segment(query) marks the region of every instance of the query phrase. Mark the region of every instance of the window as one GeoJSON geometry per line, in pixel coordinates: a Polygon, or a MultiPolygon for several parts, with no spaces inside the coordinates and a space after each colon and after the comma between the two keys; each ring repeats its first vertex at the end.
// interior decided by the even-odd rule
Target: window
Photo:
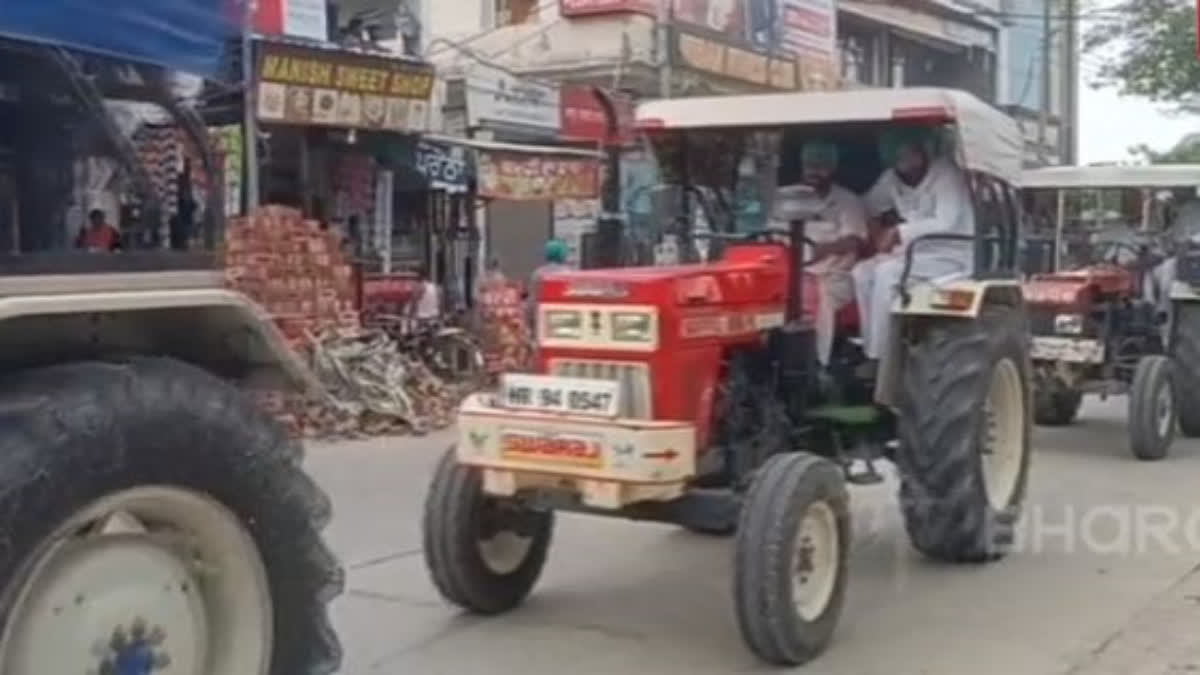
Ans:
{"type": "Polygon", "coordinates": [[[537,21],[540,0],[485,0],[485,27],[500,27],[537,21]]]}

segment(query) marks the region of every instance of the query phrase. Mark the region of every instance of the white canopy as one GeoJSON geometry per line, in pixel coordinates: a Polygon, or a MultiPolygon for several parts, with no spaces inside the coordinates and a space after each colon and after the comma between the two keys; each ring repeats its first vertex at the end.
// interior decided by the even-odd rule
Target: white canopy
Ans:
{"type": "Polygon", "coordinates": [[[1058,166],[1027,170],[1022,174],[1021,187],[1031,189],[1084,189],[1129,188],[1164,189],[1173,188],[1200,188],[1200,164],[1180,164],[1176,165],[1109,166],[1058,166]]]}
{"type": "Polygon", "coordinates": [[[1016,121],[964,91],[933,88],[867,89],[824,92],[794,92],[736,96],[696,97],[648,101],[637,106],[636,123],[642,130],[669,129],[773,128],[808,125],[866,122],[935,121],[955,123],[960,163],[967,169],[985,172],[1017,185],[1021,175],[1021,159],[1024,141],[1016,121]]]}

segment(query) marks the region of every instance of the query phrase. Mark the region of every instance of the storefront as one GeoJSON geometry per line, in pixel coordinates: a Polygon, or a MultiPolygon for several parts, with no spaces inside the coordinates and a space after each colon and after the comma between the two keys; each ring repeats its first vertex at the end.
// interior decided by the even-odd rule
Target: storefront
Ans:
{"type": "Polygon", "coordinates": [[[391,143],[429,130],[429,103],[434,77],[432,68],[424,63],[355,52],[262,40],[256,44],[255,115],[260,140],[257,183],[260,191],[254,201],[293,206],[325,224],[341,227],[351,236],[355,256],[374,267],[416,266],[423,263],[424,251],[381,250],[380,245],[393,239],[376,233],[384,232],[412,233],[427,215],[425,205],[396,190],[395,172],[403,168],[386,151],[391,143]]]}
{"type": "Polygon", "coordinates": [[[596,110],[579,108],[579,92],[558,84],[523,78],[498,67],[476,64],[448,83],[446,118],[462,120],[461,141],[473,146],[477,163],[477,196],[479,200],[476,218],[482,237],[478,260],[495,257],[506,274],[513,278],[527,278],[542,261],[543,244],[555,235],[567,241],[573,260],[579,260],[583,236],[591,230],[599,213],[600,154],[592,150],[579,150],[576,145],[596,145],[592,138],[596,110]],[[585,134],[564,139],[564,119],[585,134]]]}

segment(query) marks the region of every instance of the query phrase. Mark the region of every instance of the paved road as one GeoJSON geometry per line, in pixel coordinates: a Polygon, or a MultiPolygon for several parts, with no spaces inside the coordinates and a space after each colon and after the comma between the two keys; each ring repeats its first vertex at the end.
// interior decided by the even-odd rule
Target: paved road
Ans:
{"type": "MultiPolygon", "coordinates": [[[[1173,458],[1158,464],[1139,464],[1126,455],[1122,400],[1086,405],[1080,425],[1067,430],[1038,430],[1028,518],[1022,530],[1022,552],[992,566],[956,568],[927,563],[909,549],[894,507],[894,487],[859,488],[855,494],[856,542],[846,609],[831,651],[801,672],[813,675],[959,675],[1158,674],[1200,670],[1200,575],[1190,575],[1200,557],[1200,442],[1178,440],[1173,458]]],[[[464,617],[442,604],[427,581],[420,550],[419,512],[433,464],[450,438],[445,434],[423,439],[400,439],[313,446],[309,465],[334,498],[336,516],[329,537],[349,568],[349,592],[335,605],[335,619],[347,649],[345,675],[410,673],[460,675],[505,673],[595,675],[640,671],[658,675],[751,672],[764,670],[742,647],[730,609],[728,543],[657,526],[572,516],[562,517],[547,571],[527,606],[505,618],[486,620],[464,617]]]]}

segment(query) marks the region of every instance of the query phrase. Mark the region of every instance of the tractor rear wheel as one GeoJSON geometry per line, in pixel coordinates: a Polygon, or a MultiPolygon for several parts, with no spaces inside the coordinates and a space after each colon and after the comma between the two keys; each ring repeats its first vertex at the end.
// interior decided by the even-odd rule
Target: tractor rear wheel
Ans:
{"type": "Polygon", "coordinates": [[[452,446],[439,463],[425,503],[423,523],[423,551],[426,565],[436,588],[447,601],[475,614],[494,615],[514,609],[524,601],[540,576],[546,560],[554,526],[554,512],[528,509],[515,501],[484,494],[480,469],[460,464],[452,446]]]}
{"type": "Polygon", "coordinates": [[[1171,372],[1172,360],[1166,357],[1157,355],[1142,358],[1138,363],[1130,390],[1128,419],[1127,423],[1131,450],[1136,458],[1146,461],[1163,460],[1168,454],[1176,433],[1178,404],[1176,399],[1174,379],[1171,372]]]}
{"type": "Polygon", "coordinates": [[[901,479],[900,500],[907,530],[914,547],[931,558],[951,562],[984,562],[1003,557],[1010,549],[1025,490],[1030,459],[1031,366],[1026,348],[1026,322],[1021,309],[987,305],[975,320],[956,319],[934,323],[907,351],[902,382],[897,463],[901,479]]]}
{"type": "Polygon", "coordinates": [[[1179,423],[1179,428],[1183,435],[1190,438],[1200,437],[1200,303],[1190,302],[1176,302],[1173,311],[1174,316],[1172,354],[1174,361],[1176,392],[1176,407],[1179,423]]]}
{"type": "Polygon", "coordinates": [[[851,545],[849,499],[842,469],[830,461],[807,453],[789,453],[772,456],[757,474],[745,498],[735,541],[734,573],[734,599],[739,627],[747,646],[764,661],[779,665],[801,665],[821,654],[830,642],[843,606],[848,552],[851,545]]]}
{"type": "Polygon", "coordinates": [[[0,548],[0,671],[7,675],[50,673],[148,673],[163,670],[211,675],[327,675],[338,671],[342,653],[327,616],[327,604],[341,591],[345,576],[319,534],[331,515],[330,502],[301,468],[302,448],[229,385],[198,369],[166,359],[138,359],[125,363],[75,363],[17,373],[0,378],[0,528],[6,544],[0,548]]]}
{"type": "Polygon", "coordinates": [[[1077,417],[1082,404],[1083,396],[1081,392],[1057,390],[1058,391],[1036,391],[1034,397],[1034,420],[1036,424],[1043,426],[1064,426],[1072,424],[1077,417]]]}

